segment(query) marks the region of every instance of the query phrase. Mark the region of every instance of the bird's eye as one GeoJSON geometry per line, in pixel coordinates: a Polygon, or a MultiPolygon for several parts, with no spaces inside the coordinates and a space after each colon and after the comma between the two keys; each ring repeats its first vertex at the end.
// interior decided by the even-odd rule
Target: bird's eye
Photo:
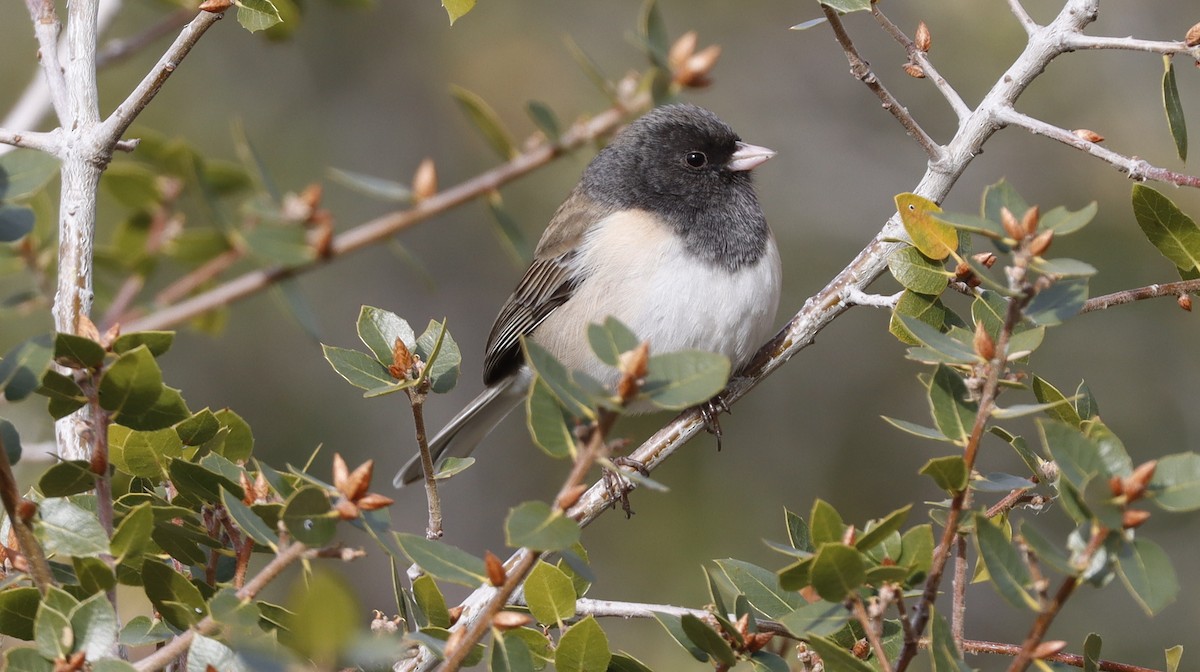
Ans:
{"type": "Polygon", "coordinates": [[[685,161],[690,167],[697,168],[703,168],[708,162],[707,156],[703,152],[695,151],[689,151],[685,157],[685,161]]]}

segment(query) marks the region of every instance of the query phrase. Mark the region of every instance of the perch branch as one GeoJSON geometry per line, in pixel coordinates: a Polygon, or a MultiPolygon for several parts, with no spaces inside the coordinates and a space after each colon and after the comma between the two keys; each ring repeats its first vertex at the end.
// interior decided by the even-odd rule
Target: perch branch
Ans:
{"type": "Polygon", "coordinates": [[[1187,293],[1200,291],[1200,279],[1188,280],[1159,284],[1121,291],[1088,299],[1081,311],[1085,313],[1094,311],[1103,310],[1114,306],[1126,304],[1141,300],[1171,296],[1178,297],[1187,293]]]}

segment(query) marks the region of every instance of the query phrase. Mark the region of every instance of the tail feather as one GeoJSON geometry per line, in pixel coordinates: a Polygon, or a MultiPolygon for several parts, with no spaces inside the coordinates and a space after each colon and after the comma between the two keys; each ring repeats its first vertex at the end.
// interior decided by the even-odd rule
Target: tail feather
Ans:
{"type": "MultiPolygon", "coordinates": [[[[456,415],[447,424],[428,444],[435,469],[439,462],[449,457],[466,457],[523,399],[527,381],[523,381],[524,376],[515,375],[487,388],[456,415]]],[[[400,488],[423,479],[424,475],[419,453],[411,458],[399,471],[393,481],[395,487],[400,488]]]]}

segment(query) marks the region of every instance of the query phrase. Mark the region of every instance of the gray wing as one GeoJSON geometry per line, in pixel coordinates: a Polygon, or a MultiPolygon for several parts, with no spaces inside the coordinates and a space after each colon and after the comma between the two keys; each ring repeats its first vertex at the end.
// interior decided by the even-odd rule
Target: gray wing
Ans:
{"type": "Polygon", "coordinates": [[[570,266],[585,231],[610,213],[611,209],[600,205],[577,190],[559,207],[539,241],[534,260],[499,313],[489,336],[484,359],[484,384],[491,385],[514,372],[521,364],[523,357],[520,348],[520,337],[529,335],[555,310],[570,298],[581,279],[570,266]]]}

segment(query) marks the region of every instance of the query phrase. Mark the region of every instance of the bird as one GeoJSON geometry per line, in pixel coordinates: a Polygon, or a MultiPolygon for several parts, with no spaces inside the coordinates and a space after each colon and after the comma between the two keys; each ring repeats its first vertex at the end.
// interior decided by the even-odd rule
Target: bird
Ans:
{"type": "MultiPolygon", "coordinates": [[[[657,107],[625,127],[589,163],[575,187],[554,214],[539,241],[531,264],[498,314],[487,341],[483,364],[484,391],[449,421],[428,445],[435,464],[449,456],[465,457],[526,397],[534,375],[524,360],[520,342],[523,336],[546,349],[569,369],[581,371],[611,387],[619,375],[593,355],[587,340],[587,327],[613,316],[650,344],[652,354],[692,349],[726,355],[736,376],[770,335],[779,301],[782,265],[775,238],[765,219],[751,180],[751,170],[776,155],[773,150],[743,142],[731,127],[709,110],[688,103],[657,107]]],[[[419,454],[398,471],[393,484],[399,488],[424,478],[419,454]]]]}

